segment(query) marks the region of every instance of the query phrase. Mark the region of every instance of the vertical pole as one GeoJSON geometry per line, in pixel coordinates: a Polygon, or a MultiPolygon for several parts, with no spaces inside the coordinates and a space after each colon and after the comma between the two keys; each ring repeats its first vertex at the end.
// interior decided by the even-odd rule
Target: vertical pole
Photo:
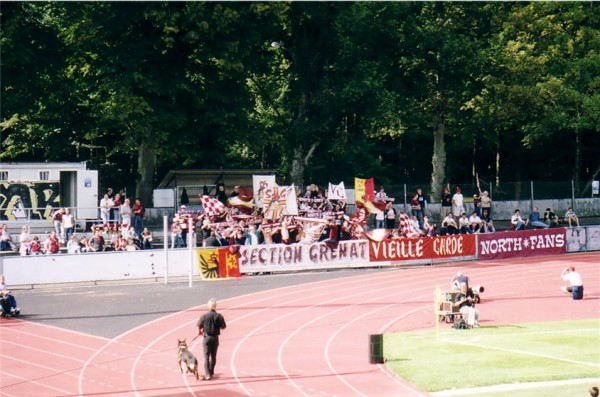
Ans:
{"type": "Polygon", "coordinates": [[[192,227],[193,223],[191,215],[188,222],[188,238],[189,260],[189,288],[192,288],[193,274],[193,264],[194,260],[193,259],[194,249],[192,245],[192,241],[193,233],[192,227]]]}
{"type": "Polygon", "coordinates": [[[531,199],[530,212],[531,212],[534,206],[534,188],[533,181],[530,181],[531,191],[531,199]]]}
{"type": "Polygon", "coordinates": [[[436,288],[434,294],[434,306],[435,304],[434,311],[435,319],[434,319],[436,326],[436,340],[439,340],[439,316],[440,296],[440,289],[439,285],[436,285],[436,288]]]}
{"type": "Polygon", "coordinates": [[[164,283],[168,285],[168,246],[169,244],[167,231],[168,225],[168,216],[164,214],[163,219],[163,238],[164,244],[163,242],[164,249],[163,247],[164,255],[164,283]]]}
{"type": "Polygon", "coordinates": [[[575,207],[575,191],[574,180],[571,181],[572,193],[572,205],[571,205],[576,212],[577,209],[575,207]]]}
{"type": "Polygon", "coordinates": [[[403,211],[406,212],[407,212],[407,194],[406,183],[403,184],[404,188],[404,206],[403,211]]]}

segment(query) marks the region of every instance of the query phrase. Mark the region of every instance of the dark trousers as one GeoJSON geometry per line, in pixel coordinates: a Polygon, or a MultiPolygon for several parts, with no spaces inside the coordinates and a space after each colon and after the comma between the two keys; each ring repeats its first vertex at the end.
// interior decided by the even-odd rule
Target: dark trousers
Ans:
{"type": "Polygon", "coordinates": [[[216,360],[217,352],[219,344],[219,338],[217,337],[207,335],[204,338],[203,342],[205,362],[204,361],[205,375],[207,377],[212,377],[214,374],[214,369],[216,364],[216,360]]]}

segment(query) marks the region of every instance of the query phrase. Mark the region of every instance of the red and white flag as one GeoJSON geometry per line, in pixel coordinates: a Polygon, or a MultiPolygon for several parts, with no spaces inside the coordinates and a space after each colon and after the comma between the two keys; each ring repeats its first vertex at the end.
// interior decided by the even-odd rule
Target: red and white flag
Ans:
{"type": "Polygon", "coordinates": [[[226,213],[227,209],[225,205],[217,199],[206,195],[200,195],[200,201],[205,213],[209,219],[213,221],[221,217],[226,213]]]}
{"type": "Polygon", "coordinates": [[[420,233],[418,232],[409,216],[403,212],[399,212],[399,229],[401,234],[405,237],[412,238],[419,237],[420,233]]]}

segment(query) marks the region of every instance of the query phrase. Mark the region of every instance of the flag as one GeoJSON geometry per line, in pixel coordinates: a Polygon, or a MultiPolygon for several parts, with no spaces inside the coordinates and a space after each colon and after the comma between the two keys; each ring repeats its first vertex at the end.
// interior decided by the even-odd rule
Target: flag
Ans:
{"type": "Polygon", "coordinates": [[[331,200],[345,200],[347,199],[346,192],[343,180],[340,184],[336,185],[335,185],[330,182],[329,182],[327,198],[331,200]]]}
{"type": "Polygon", "coordinates": [[[357,206],[361,206],[365,208],[369,213],[377,213],[382,211],[374,205],[375,200],[374,183],[374,178],[365,179],[355,178],[355,201],[357,206]]]}
{"type": "Polygon", "coordinates": [[[221,217],[225,214],[227,209],[225,205],[217,199],[206,195],[200,195],[200,201],[204,211],[208,218],[213,221],[221,217]]]}
{"type": "Polygon", "coordinates": [[[280,219],[281,215],[298,215],[298,210],[294,185],[288,186],[276,186],[265,188],[263,198],[263,203],[265,218],[271,220],[275,221],[280,219]]]}
{"type": "Polygon", "coordinates": [[[239,277],[240,275],[237,255],[227,248],[218,248],[216,249],[197,249],[196,253],[201,275],[203,279],[211,279],[235,277],[239,277]]]}
{"type": "Polygon", "coordinates": [[[419,237],[420,233],[416,230],[414,225],[412,221],[408,215],[401,211],[400,210],[399,217],[399,229],[402,235],[406,237],[411,238],[419,237]]]}
{"type": "Polygon", "coordinates": [[[257,208],[263,208],[263,197],[266,189],[276,186],[275,175],[253,175],[253,188],[255,201],[257,208]]]}
{"type": "Polygon", "coordinates": [[[321,236],[323,231],[328,223],[326,220],[315,218],[295,217],[294,220],[302,225],[302,234],[301,238],[300,243],[305,244],[310,244],[318,242],[321,236]]]}
{"type": "Polygon", "coordinates": [[[292,184],[291,186],[287,187],[288,190],[285,211],[284,209],[283,215],[298,215],[298,205],[295,186],[292,184]]]}

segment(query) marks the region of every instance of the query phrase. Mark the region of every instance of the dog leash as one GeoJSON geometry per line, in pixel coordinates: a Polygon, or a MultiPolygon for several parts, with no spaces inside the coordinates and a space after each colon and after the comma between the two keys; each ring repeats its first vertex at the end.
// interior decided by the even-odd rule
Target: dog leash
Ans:
{"type": "Polygon", "coordinates": [[[190,343],[197,339],[200,335],[201,334],[197,334],[191,341],[190,343]]]}

